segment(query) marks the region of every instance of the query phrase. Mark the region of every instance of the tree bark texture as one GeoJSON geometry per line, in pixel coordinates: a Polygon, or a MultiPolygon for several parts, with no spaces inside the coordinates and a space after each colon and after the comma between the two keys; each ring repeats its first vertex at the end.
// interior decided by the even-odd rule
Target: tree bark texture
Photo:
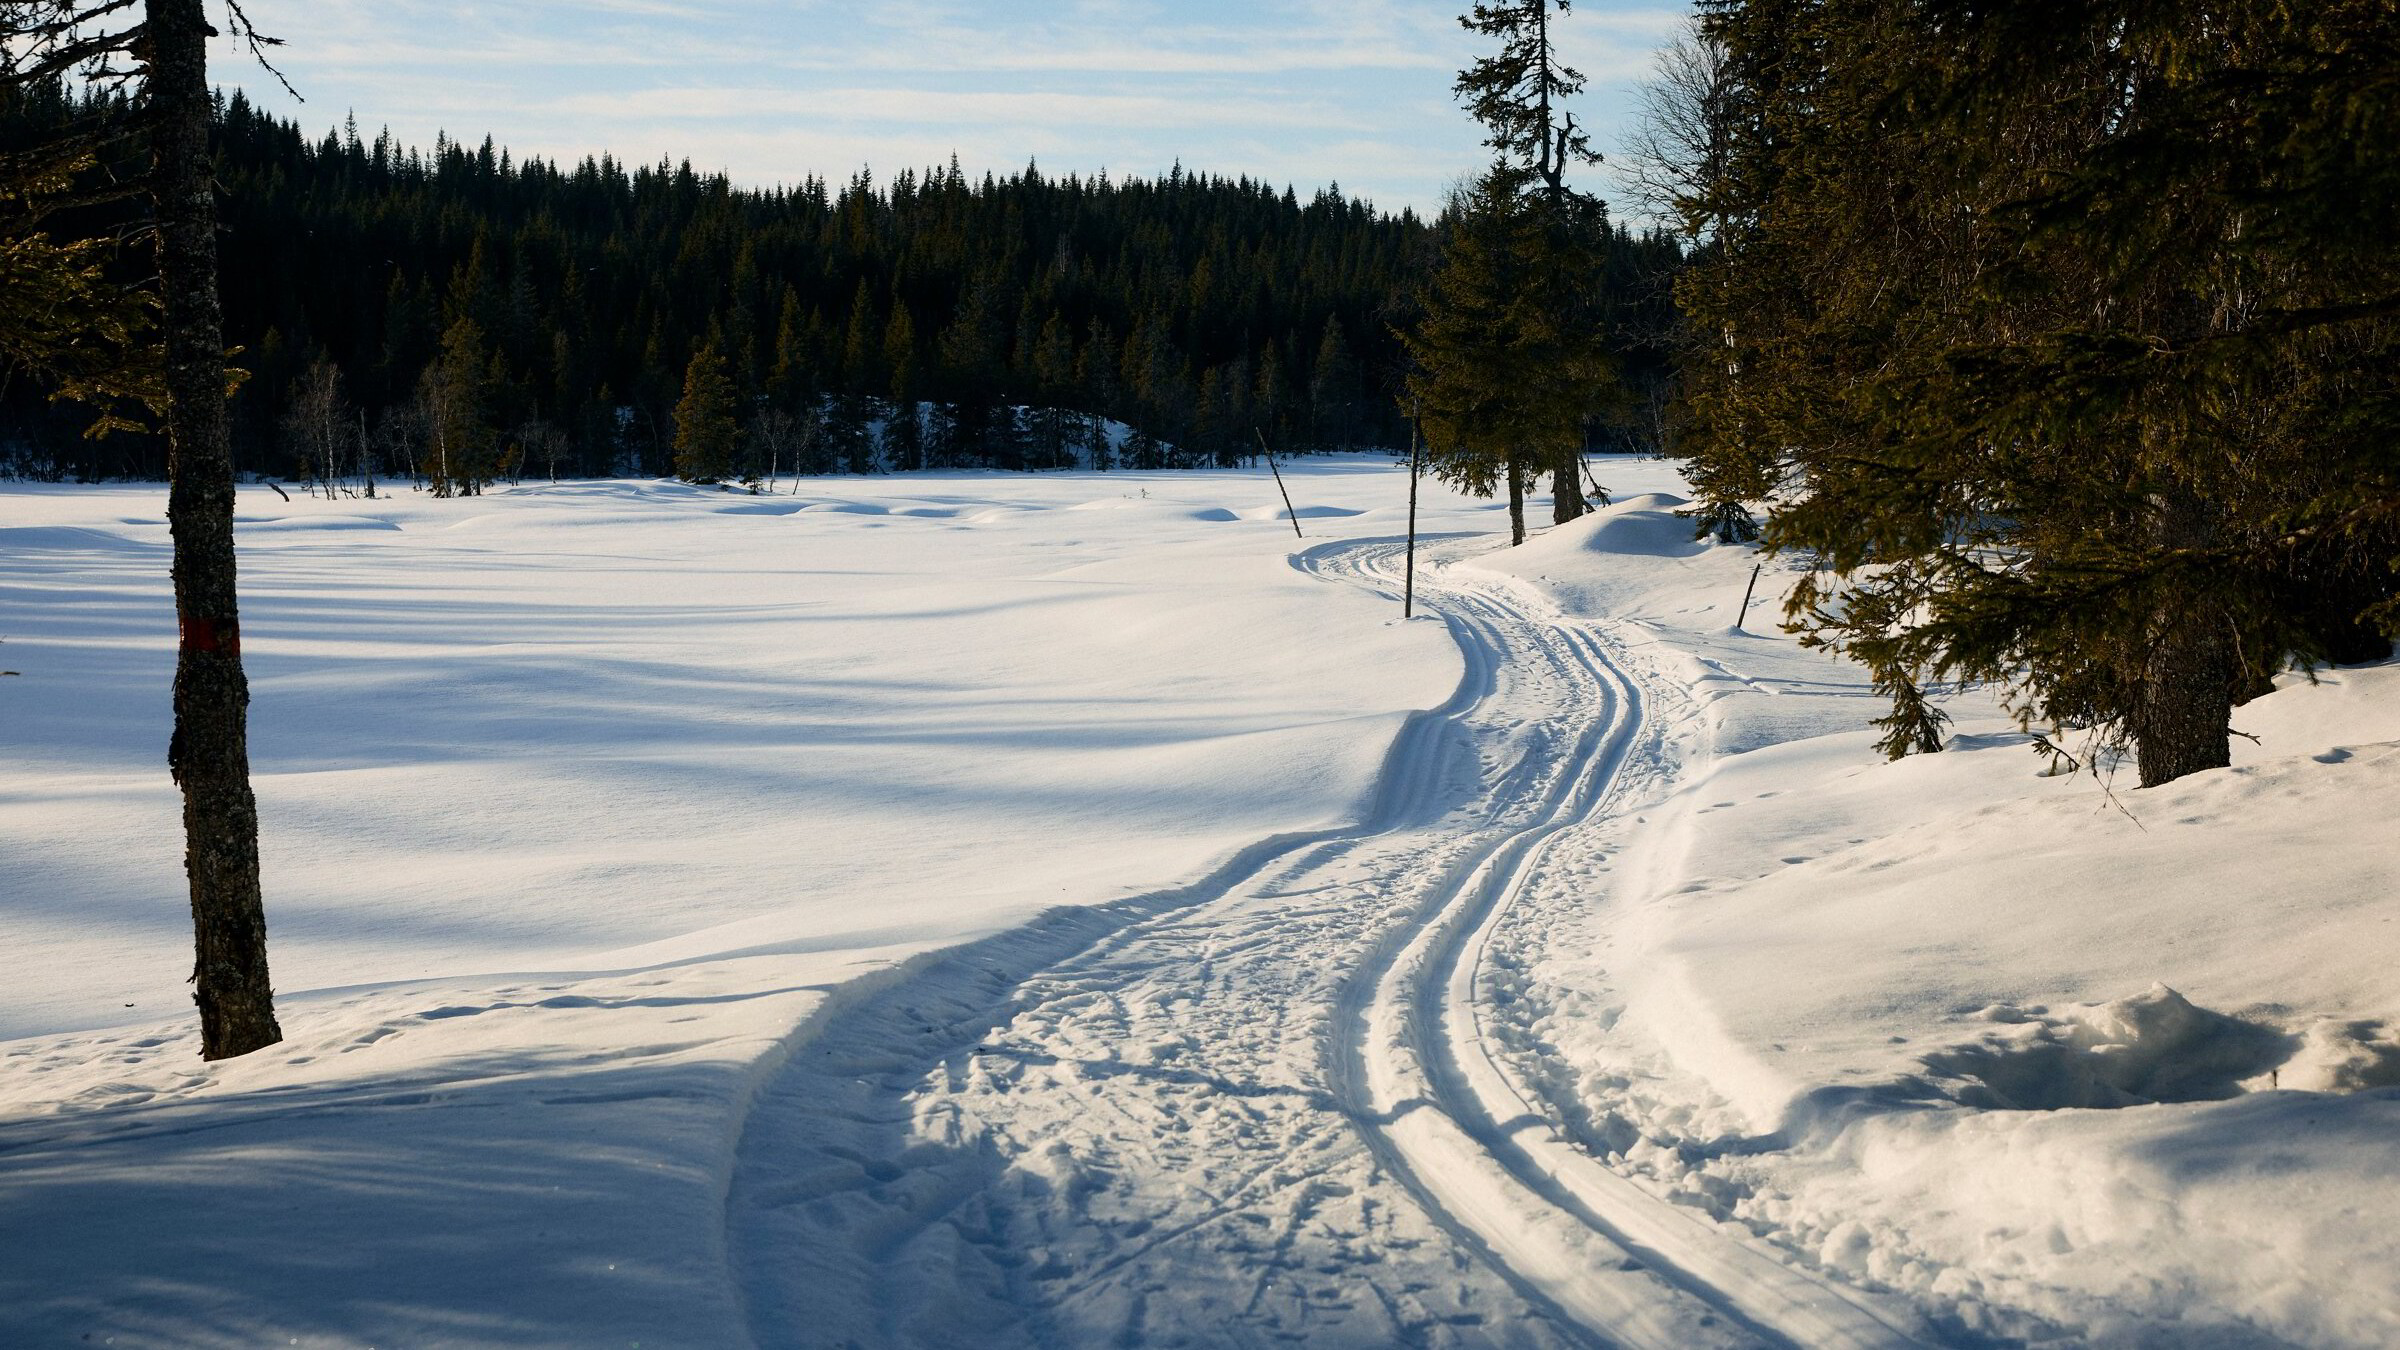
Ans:
{"type": "Polygon", "coordinates": [[[170,466],[169,518],[174,547],[173,584],[180,632],[169,765],[183,793],[187,873],[196,940],[195,999],[201,1015],[204,1059],[242,1055],[282,1039],[272,1003],[259,868],[257,815],[247,756],[247,684],[241,658],[233,529],[234,493],[215,242],[216,216],[208,141],[212,108],[206,70],[207,25],[201,0],[146,0],[149,53],[148,96],[153,114],[153,198],[162,309],[170,466]]]}
{"type": "Polygon", "coordinates": [[[2237,670],[2232,644],[2222,622],[2197,603],[2160,618],[2145,662],[2139,705],[2132,727],[2141,787],[2156,786],[2195,772],[2228,766],[2230,759],[2229,725],[2237,670]]]}
{"type": "Polygon", "coordinates": [[[1508,489],[1509,511],[1512,535],[1512,546],[1522,544],[1526,537],[1525,510],[1525,469],[1512,454],[1505,465],[1508,489]]]}
{"type": "MultiPolygon", "coordinates": [[[[2202,770],[2226,767],[2230,761],[2230,721],[2239,674],[2238,654],[2225,614],[2208,596],[2189,595],[2164,598],[2156,607],[2148,630],[2131,724],[2141,787],[2153,787],[2202,770]]],[[[2159,495],[2155,503],[2154,532],[2160,546],[2203,543],[2214,534],[2206,505],[2193,493],[2177,487],[2159,495]]]]}
{"type": "Polygon", "coordinates": [[[1555,469],[1553,485],[1553,524],[1563,524],[1578,519],[1589,511],[1580,480],[1580,456],[1574,456],[1563,462],[1555,469]]]}

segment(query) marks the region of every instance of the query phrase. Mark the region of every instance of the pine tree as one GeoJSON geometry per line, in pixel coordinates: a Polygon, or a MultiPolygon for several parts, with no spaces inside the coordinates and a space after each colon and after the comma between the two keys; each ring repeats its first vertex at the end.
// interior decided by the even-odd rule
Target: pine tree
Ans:
{"type": "Polygon", "coordinates": [[[723,357],[712,341],[695,352],[686,369],[683,392],[675,410],[674,464],[677,476],[689,484],[716,484],[733,474],[739,442],[735,389],[723,357]]]}
{"type": "Polygon", "coordinates": [[[1567,0],[1484,0],[1460,20],[1468,30],[1500,39],[1500,49],[1461,72],[1454,90],[1485,128],[1496,162],[1471,192],[1448,237],[1441,271],[1425,297],[1426,318],[1409,348],[1419,370],[1410,384],[1435,454],[1436,471],[1474,490],[1490,491],[1495,476],[1508,487],[1513,540],[1524,540],[1523,495],[1528,477],[1547,471],[1553,478],[1554,521],[1565,522],[1584,513],[1581,468],[1586,423],[1618,395],[1617,366],[1606,347],[1598,294],[1610,234],[1604,205],[1567,183],[1569,169],[1599,162],[1562,100],[1582,90],[1584,77],[1558,59],[1551,15],[1570,12],[1567,0]]]}
{"type": "Polygon", "coordinates": [[[907,472],[925,468],[925,433],[919,405],[919,362],[914,322],[907,305],[895,298],[884,336],[883,362],[890,375],[890,407],[884,436],[886,456],[893,471],[907,472]]]}
{"type": "Polygon", "coordinates": [[[1442,264],[1427,292],[1424,320],[1404,339],[1415,366],[1407,382],[1428,442],[1428,465],[1438,477],[1476,495],[1508,493],[1513,543],[1525,539],[1523,496],[1530,475],[1579,460],[1595,390],[1607,387],[1614,368],[1593,331],[1578,327],[1547,279],[1573,228],[1558,230],[1546,199],[1526,192],[1523,171],[1495,164],[1449,215],[1442,264]]]}
{"type": "Polygon", "coordinates": [[[819,438],[825,472],[868,474],[875,471],[875,447],[866,399],[847,395],[835,395],[827,397],[819,438]]]}
{"type": "Polygon", "coordinates": [[[422,471],[435,497],[479,495],[496,470],[495,434],[491,419],[490,358],[485,352],[483,330],[472,318],[461,316],[444,332],[439,358],[426,367],[419,381],[418,402],[426,443],[422,471]]]}

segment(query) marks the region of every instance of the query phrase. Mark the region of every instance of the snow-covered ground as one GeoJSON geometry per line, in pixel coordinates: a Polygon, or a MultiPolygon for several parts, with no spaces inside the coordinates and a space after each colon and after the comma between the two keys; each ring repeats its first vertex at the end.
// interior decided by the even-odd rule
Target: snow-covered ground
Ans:
{"type": "Polygon", "coordinates": [[[1887,1344],[2386,1345],[2400,1334],[2400,845],[2400,667],[2347,670],[2249,706],[2236,768],[2142,794],[2056,777],[1974,698],[1952,754],[1881,765],[1863,724],[1881,710],[1856,670],[1770,634],[1789,574],[1769,564],[1737,629],[1751,553],[1692,544],[1662,465],[1602,465],[1620,505],[1505,552],[1492,508],[1428,488],[1418,623],[1395,613],[1406,476],[1365,458],[1287,467],[1306,540],[1298,541],[1264,472],[820,479],[772,499],[640,482],[527,487],[462,501],[243,498],[245,613],[273,945],[288,1042],[237,1062],[200,1064],[187,1010],[176,801],[160,767],[171,626],[157,489],[0,487],[0,802],[0,916],[22,955],[0,1018],[0,1343],[158,1345],[1887,1344]]]}

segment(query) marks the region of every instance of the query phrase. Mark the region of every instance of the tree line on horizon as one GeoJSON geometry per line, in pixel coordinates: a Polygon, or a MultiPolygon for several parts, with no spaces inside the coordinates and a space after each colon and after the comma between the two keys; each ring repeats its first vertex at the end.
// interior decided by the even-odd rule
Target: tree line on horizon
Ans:
{"type": "MultiPolygon", "coordinates": [[[[735,426],[700,470],[706,477],[933,468],[1182,467],[1231,463],[1257,453],[1404,446],[1399,337],[1435,248],[1436,222],[1380,211],[1329,186],[1306,199],[1256,180],[1172,172],[1157,180],[1018,174],[969,178],[956,166],[755,190],[679,165],[627,166],[603,155],[569,166],[442,138],[426,153],[347,127],[314,139],[235,93],[220,100],[215,128],[227,334],[247,375],[233,400],[235,454],[243,468],[300,482],[409,474],[437,492],[471,492],[497,478],[675,472],[677,412],[698,361],[720,370],[735,426]]],[[[161,443],[137,432],[85,439],[85,414],[25,380],[0,391],[0,453],[16,472],[47,477],[156,477],[163,471],[161,443]]],[[[1662,369],[1672,239],[1612,230],[1597,268],[1654,312],[1622,340],[1637,364],[1662,369]]],[[[107,98],[47,90],[8,109],[8,145],[123,115],[107,98]]],[[[64,218],[94,235],[123,223],[103,210],[64,218]]],[[[1638,427],[1593,422],[1597,445],[1639,436],[1638,427]]]]}

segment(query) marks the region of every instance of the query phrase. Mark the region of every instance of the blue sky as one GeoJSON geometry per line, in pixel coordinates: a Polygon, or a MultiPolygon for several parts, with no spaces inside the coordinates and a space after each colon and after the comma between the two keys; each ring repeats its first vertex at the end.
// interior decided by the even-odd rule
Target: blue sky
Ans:
{"type": "MultiPolygon", "coordinates": [[[[942,163],[954,152],[971,172],[1014,169],[1034,158],[1046,171],[1154,175],[1172,165],[1313,188],[1333,181],[1388,208],[1434,206],[1448,183],[1482,163],[1477,129],[1450,100],[1450,81],[1478,46],[1454,21],[1465,0],[1048,0],[849,0],[509,0],[249,0],[252,17],[287,42],[276,61],[309,102],[297,106],[245,59],[219,51],[218,76],[317,134],[353,109],[365,135],[387,125],[405,141],[429,145],[437,128],[472,143],[487,134],[518,152],[571,159],[606,150],[631,163],[680,158],[758,185],[942,163]]],[[[1561,29],[1562,47],[1592,82],[1578,109],[1605,151],[1653,52],[1682,20],[1683,6],[1583,0],[1561,29]]]]}

